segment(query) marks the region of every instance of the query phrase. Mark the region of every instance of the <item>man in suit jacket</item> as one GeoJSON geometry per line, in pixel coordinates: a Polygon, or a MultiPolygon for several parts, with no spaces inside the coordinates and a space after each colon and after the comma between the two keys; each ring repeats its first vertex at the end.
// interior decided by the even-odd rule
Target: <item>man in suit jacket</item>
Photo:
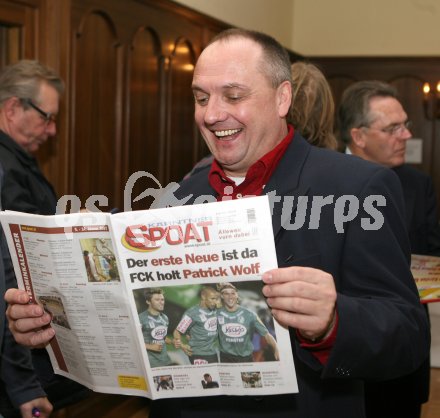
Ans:
{"type": "MultiPolygon", "coordinates": [[[[39,382],[32,366],[30,351],[26,348],[17,344],[14,339],[8,327],[5,314],[5,302],[3,298],[0,299],[0,307],[2,314],[0,318],[0,344],[1,350],[0,373],[0,378],[8,393],[9,398],[15,407],[20,409],[21,414],[23,418],[31,418],[33,408],[38,408],[41,413],[41,417],[49,417],[52,407],[46,397],[46,395],[39,382]]],[[[15,278],[6,243],[2,228],[0,227],[0,294],[4,294],[6,290],[16,286],[15,278]]],[[[3,176],[3,170],[0,165],[0,190],[2,186],[3,176]]],[[[0,405],[0,413],[4,412],[0,405]]]]}
{"type": "MultiPolygon", "coordinates": [[[[378,81],[361,81],[350,86],[343,94],[339,110],[339,126],[341,138],[347,145],[347,152],[390,168],[396,173],[400,180],[404,195],[406,224],[409,234],[412,253],[427,255],[440,255],[440,229],[437,216],[437,204],[431,178],[425,174],[405,164],[405,152],[407,140],[412,137],[407,115],[398,99],[396,90],[388,84],[378,81]]],[[[422,404],[428,400],[429,394],[430,366],[428,358],[417,371],[409,375],[389,381],[371,381],[366,384],[366,400],[367,416],[373,418],[387,418],[400,417],[416,418],[420,417],[422,404]]]]}
{"type": "MultiPolygon", "coordinates": [[[[46,215],[55,214],[57,199],[54,189],[41,171],[34,155],[41,145],[56,134],[56,117],[58,113],[60,97],[64,89],[63,82],[56,73],[39,62],[31,60],[22,60],[3,69],[0,75],[0,162],[4,172],[1,196],[3,209],[46,215]]],[[[32,351],[32,362],[39,379],[55,408],[58,409],[88,394],[88,390],[78,384],[63,377],[55,375],[48,355],[45,349],[32,351]]],[[[3,396],[4,391],[0,390],[0,396],[6,405],[7,401],[3,396]]]]}
{"type": "MultiPolygon", "coordinates": [[[[411,372],[427,357],[429,350],[429,327],[409,269],[409,246],[400,209],[403,204],[398,179],[387,169],[312,146],[285,121],[292,99],[289,55],[274,39],[258,32],[234,29],[220,33],[203,51],[195,68],[192,87],[195,99],[195,120],[215,159],[211,167],[204,168],[182,183],[174,198],[188,202],[268,194],[273,204],[273,224],[279,268],[263,274],[264,294],[275,318],[290,330],[299,390],[298,394],[257,397],[239,396],[211,396],[151,402],[150,418],[253,418],[267,416],[274,418],[364,418],[363,379],[381,376],[391,378],[411,372]],[[423,342],[413,341],[422,336],[423,342]]],[[[5,297],[13,304],[8,311],[11,329],[18,340],[27,344],[45,343],[51,334],[48,330],[38,335],[34,329],[48,323],[42,312],[24,305],[26,294],[10,290],[5,297]]]]}

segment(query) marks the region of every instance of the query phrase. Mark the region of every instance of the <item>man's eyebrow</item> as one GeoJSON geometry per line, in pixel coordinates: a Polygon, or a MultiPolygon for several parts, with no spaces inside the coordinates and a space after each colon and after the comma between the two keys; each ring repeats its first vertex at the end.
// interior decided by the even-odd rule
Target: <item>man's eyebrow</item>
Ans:
{"type": "Polygon", "coordinates": [[[229,83],[225,85],[224,84],[223,89],[231,89],[235,88],[242,89],[247,89],[248,87],[244,85],[237,83],[229,83]]]}
{"type": "MultiPolygon", "coordinates": [[[[227,83],[220,88],[223,90],[227,90],[236,88],[239,89],[247,89],[250,87],[237,83],[227,83]]],[[[205,90],[201,87],[195,84],[193,84],[191,88],[192,88],[193,91],[201,92],[205,92],[205,90]]]]}
{"type": "Polygon", "coordinates": [[[191,87],[194,93],[195,92],[205,92],[202,88],[198,86],[193,84],[191,87]]]}

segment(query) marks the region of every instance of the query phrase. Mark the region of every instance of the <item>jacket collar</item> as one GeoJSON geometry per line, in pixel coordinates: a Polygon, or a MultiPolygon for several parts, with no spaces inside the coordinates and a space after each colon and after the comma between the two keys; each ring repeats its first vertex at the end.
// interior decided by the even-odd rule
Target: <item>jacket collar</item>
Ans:
{"type": "Polygon", "coordinates": [[[30,154],[26,151],[18,144],[7,134],[0,129],[0,146],[4,147],[13,153],[19,160],[22,164],[28,166],[32,166],[36,164],[36,160],[34,156],[30,154]]]}
{"type": "MultiPolygon", "coordinates": [[[[305,196],[309,193],[310,186],[301,181],[301,176],[304,166],[312,147],[297,131],[292,140],[265,187],[262,193],[269,196],[272,213],[272,219],[274,235],[276,237],[282,226],[282,210],[285,196],[290,196],[292,200],[291,212],[291,216],[294,216],[300,196],[305,196]]],[[[210,185],[208,179],[209,167],[203,169],[185,181],[181,183],[181,187],[176,191],[175,196],[179,199],[184,199],[192,194],[193,198],[181,203],[188,204],[193,202],[195,197],[204,195],[215,196],[215,192],[210,185]]],[[[285,221],[290,221],[290,218],[285,221]]]]}
{"type": "MultiPolygon", "coordinates": [[[[308,184],[304,184],[301,180],[301,176],[304,166],[312,147],[297,131],[292,141],[270,179],[264,190],[264,194],[269,195],[272,211],[272,220],[274,236],[278,234],[282,225],[282,212],[283,204],[286,204],[284,197],[289,195],[292,200],[291,216],[294,216],[300,196],[306,196],[310,188],[308,184]]],[[[285,221],[290,222],[290,217],[285,221]]]]}

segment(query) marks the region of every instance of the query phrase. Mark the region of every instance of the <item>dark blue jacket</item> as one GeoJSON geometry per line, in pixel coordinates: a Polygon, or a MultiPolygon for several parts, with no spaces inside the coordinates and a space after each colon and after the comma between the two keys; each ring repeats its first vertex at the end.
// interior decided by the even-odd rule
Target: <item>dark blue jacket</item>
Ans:
{"type": "MultiPolygon", "coordinates": [[[[273,418],[359,418],[365,417],[364,402],[364,380],[392,379],[415,371],[429,355],[430,335],[427,317],[419,301],[417,290],[409,268],[410,248],[404,220],[402,191],[397,176],[390,170],[358,158],[312,146],[297,133],[263,191],[270,196],[276,194],[280,199],[273,199],[273,228],[279,267],[304,266],[320,269],[333,275],[337,291],[337,309],[339,317],[337,336],[327,364],[322,366],[308,349],[302,348],[292,332],[291,339],[299,388],[299,394],[258,397],[228,396],[167,400],[152,403],[150,418],[225,418],[253,418],[269,416],[273,418]],[[357,200],[360,204],[357,216],[340,230],[340,216],[334,208],[337,198],[357,200]],[[375,206],[385,219],[380,229],[366,230],[368,225],[375,222],[372,209],[366,203],[371,195],[384,195],[386,206],[375,206]],[[303,209],[299,205],[307,203],[305,199],[299,200],[299,196],[308,196],[309,207],[303,227],[294,231],[288,226],[303,209]],[[323,206],[319,217],[310,211],[312,201],[319,203],[320,197],[326,197],[334,202],[323,206]],[[288,211],[285,202],[287,197],[294,203],[288,211]]],[[[208,167],[182,183],[175,195],[180,199],[191,194],[195,197],[214,193],[208,182],[208,167]]]]}

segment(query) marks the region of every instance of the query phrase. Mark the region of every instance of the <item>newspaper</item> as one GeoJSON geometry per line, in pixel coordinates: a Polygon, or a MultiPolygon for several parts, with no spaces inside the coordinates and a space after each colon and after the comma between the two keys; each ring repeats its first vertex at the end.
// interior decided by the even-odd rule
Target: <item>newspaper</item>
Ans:
{"type": "Polygon", "coordinates": [[[57,332],[48,349],[55,372],[99,392],[143,396],[151,399],[225,394],[232,395],[261,395],[299,392],[288,331],[274,320],[262,294],[261,274],[277,266],[269,204],[267,196],[207,204],[110,214],[100,212],[44,216],[5,211],[0,215],[20,288],[24,289],[53,316],[52,325],[57,332]]]}
{"type": "Polygon", "coordinates": [[[415,279],[419,294],[421,303],[440,302],[440,257],[412,254],[411,257],[411,270],[415,279]]]}

